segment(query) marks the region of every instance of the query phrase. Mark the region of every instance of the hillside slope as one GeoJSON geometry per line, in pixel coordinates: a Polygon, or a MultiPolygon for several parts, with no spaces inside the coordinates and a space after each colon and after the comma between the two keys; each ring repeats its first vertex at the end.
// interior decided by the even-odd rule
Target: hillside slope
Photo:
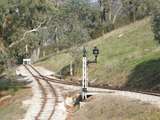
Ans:
{"type": "Polygon", "coordinates": [[[85,103],[85,106],[82,106],[81,109],[73,113],[73,120],[159,120],[160,116],[160,109],[155,106],[148,103],[145,103],[141,101],[136,100],[132,100],[126,97],[110,95],[96,95],[98,96],[94,96],[89,100],[85,103]]]}
{"type": "MultiPolygon", "coordinates": [[[[96,45],[100,50],[100,54],[98,58],[98,64],[94,65],[89,65],[89,79],[92,84],[105,85],[120,87],[136,89],[141,89],[146,90],[150,89],[159,90],[160,76],[160,48],[158,44],[154,40],[154,36],[152,32],[149,18],[145,19],[121,28],[111,32],[95,40],[90,42],[85,45],[87,47],[89,58],[93,58],[91,49],[96,45]]],[[[57,72],[69,65],[71,60],[73,60],[70,52],[66,53],[60,53],[56,55],[43,60],[37,63],[37,65],[40,65],[57,72]]],[[[81,66],[75,70],[81,71],[81,66]]],[[[81,76],[81,72],[77,72],[79,73],[75,76],[81,76]]],[[[79,54],[79,52],[76,53],[79,54]]]]}

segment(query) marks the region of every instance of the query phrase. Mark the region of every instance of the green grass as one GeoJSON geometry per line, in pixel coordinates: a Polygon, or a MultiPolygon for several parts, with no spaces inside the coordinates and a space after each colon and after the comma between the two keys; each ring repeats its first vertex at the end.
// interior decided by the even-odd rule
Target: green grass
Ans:
{"type": "Polygon", "coordinates": [[[0,6],[7,5],[8,3],[8,1],[6,0],[1,0],[0,2],[0,6]]]}
{"type": "Polygon", "coordinates": [[[70,63],[70,61],[72,58],[69,53],[61,53],[63,54],[58,54],[54,56],[52,56],[47,59],[43,59],[39,62],[35,64],[38,65],[44,66],[44,67],[49,69],[55,72],[58,72],[70,63]]]}
{"type": "MultiPolygon", "coordinates": [[[[96,46],[100,49],[100,54],[98,58],[98,64],[94,65],[89,65],[89,80],[97,84],[106,84],[114,86],[126,87],[140,89],[159,89],[158,84],[159,86],[160,77],[159,72],[160,74],[160,62],[158,62],[160,57],[160,48],[158,43],[154,40],[154,36],[152,32],[149,18],[145,19],[121,28],[111,32],[97,39],[86,44],[85,45],[88,51],[88,55],[90,59],[93,59],[92,50],[93,47],[96,46]],[[147,85],[152,83],[153,81],[155,85],[147,85]],[[121,37],[118,36],[121,35],[121,37]],[[155,63],[157,64],[152,64],[155,63]]],[[[70,59],[72,59],[70,52],[66,54],[60,54],[52,57],[43,62],[39,62],[38,65],[41,65],[51,70],[55,71],[60,70],[68,64],[70,64],[70,59]]],[[[81,72],[77,76],[81,77],[81,72]]],[[[75,69],[81,69],[81,65],[80,67],[75,69]]]]}

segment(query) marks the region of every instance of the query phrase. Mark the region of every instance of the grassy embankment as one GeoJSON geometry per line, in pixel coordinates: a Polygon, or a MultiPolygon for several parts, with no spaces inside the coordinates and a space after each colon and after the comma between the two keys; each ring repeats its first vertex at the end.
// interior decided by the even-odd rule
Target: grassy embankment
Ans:
{"type": "Polygon", "coordinates": [[[14,93],[15,94],[2,101],[0,98],[0,119],[3,120],[16,120],[23,119],[24,115],[26,112],[26,107],[22,105],[22,101],[23,101],[30,98],[31,97],[31,93],[32,93],[30,89],[22,89],[18,91],[14,93]]]}
{"type": "MultiPolygon", "coordinates": [[[[98,64],[89,66],[89,74],[90,82],[95,83],[100,85],[105,84],[112,86],[126,87],[134,89],[152,89],[157,90],[160,82],[160,45],[154,40],[154,36],[152,32],[149,18],[134,23],[111,32],[95,40],[85,44],[89,52],[88,54],[90,58],[94,58],[93,57],[91,49],[96,45],[100,50],[100,54],[98,58],[98,64]]],[[[71,51],[67,53],[60,53],[51,57],[42,60],[37,63],[37,65],[43,66],[47,68],[56,72],[60,71],[62,69],[66,66],[70,64],[70,60],[72,60],[71,51]]],[[[81,76],[80,72],[77,76],[81,76]]],[[[75,69],[80,69],[81,65],[80,67],[75,69]]]]}
{"type": "Polygon", "coordinates": [[[141,102],[137,100],[132,100],[124,97],[118,96],[111,96],[113,95],[104,96],[100,95],[102,96],[95,96],[91,98],[90,102],[89,102],[78,111],[73,114],[73,119],[71,120],[159,120],[160,118],[160,109],[155,106],[153,106],[149,104],[141,102]]]}
{"type": "Polygon", "coordinates": [[[21,83],[17,81],[16,80],[15,70],[12,68],[9,69],[5,69],[5,70],[1,76],[0,79],[0,119],[3,120],[15,120],[22,119],[24,117],[24,113],[27,111],[25,109],[22,105],[22,101],[26,100],[29,96],[30,98],[32,93],[30,89],[21,89],[24,87],[24,83],[21,83]]]}

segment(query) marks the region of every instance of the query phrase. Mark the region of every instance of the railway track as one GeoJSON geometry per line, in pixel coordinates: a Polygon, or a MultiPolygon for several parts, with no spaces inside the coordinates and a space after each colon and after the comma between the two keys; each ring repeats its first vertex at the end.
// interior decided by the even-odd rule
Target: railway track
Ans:
{"type": "MultiPolygon", "coordinates": [[[[54,88],[52,88],[51,82],[56,83],[67,85],[80,86],[80,83],[78,82],[70,81],[66,81],[62,79],[56,78],[56,77],[54,78],[48,77],[41,74],[40,74],[38,70],[33,67],[34,66],[29,65],[29,67],[33,69],[37,74],[33,74],[30,70],[30,72],[34,78],[40,82],[41,81],[45,81],[52,90],[55,96],[57,96],[55,91],[54,88]]],[[[104,89],[111,90],[111,93],[118,91],[128,92],[132,92],[137,93],[148,95],[156,96],[160,97],[160,93],[156,92],[149,91],[145,91],[131,90],[121,89],[117,88],[116,90],[116,88],[104,87],[94,86],[90,86],[93,88],[99,88],[104,89]]],[[[38,115],[36,116],[36,120],[40,120],[42,119],[37,119],[43,112],[44,106],[46,105],[42,105],[44,104],[46,103],[44,102],[43,104],[42,104],[41,110],[40,110],[38,115]]],[[[54,113],[55,109],[54,107],[51,114],[50,112],[49,118],[48,116],[48,119],[44,119],[47,120],[51,120],[51,119],[54,113]]],[[[42,90],[44,89],[42,85],[38,85],[40,86],[42,90]]],[[[44,96],[46,96],[45,94],[47,93],[43,92],[44,96]]],[[[45,101],[47,100],[44,99],[44,101],[45,101]]],[[[97,92],[99,91],[94,91],[97,92]]],[[[93,90],[92,92],[94,92],[93,90]]],[[[101,90],[100,92],[102,92],[101,90]]],[[[57,99],[56,101],[58,101],[57,99]]]]}
{"type": "Polygon", "coordinates": [[[40,110],[39,111],[35,116],[35,120],[52,120],[53,116],[54,115],[56,106],[58,102],[58,96],[56,92],[56,90],[49,81],[45,79],[45,77],[40,74],[39,71],[36,70],[33,66],[29,65],[24,65],[24,66],[30,74],[34,77],[38,84],[42,94],[42,100],[43,100],[41,104],[40,110]],[[36,77],[36,76],[40,76],[41,77],[36,77]]]}
{"type": "MultiPolygon", "coordinates": [[[[150,91],[145,91],[133,90],[121,89],[119,88],[115,89],[117,88],[105,87],[101,87],[94,85],[90,85],[90,87],[99,88],[103,89],[116,90],[121,91],[132,92],[144,94],[156,96],[159,96],[160,98],[160,93],[158,91],[154,92],[150,91]]],[[[51,78],[46,76],[41,75],[40,77],[36,76],[35,77],[39,78],[43,77],[45,80],[55,83],[65,84],[68,85],[81,86],[81,84],[80,83],[76,83],[71,81],[67,81],[60,79],[56,78],[58,79],[51,78]]]]}
{"type": "MultiPolygon", "coordinates": [[[[94,85],[90,85],[90,87],[99,88],[103,89],[116,90],[121,91],[132,92],[144,94],[148,95],[159,96],[160,98],[160,94],[157,90],[156,92],[154,91],[155,92],[150,91],[146,91],[132,90],[123,89],[117,88],[105,87],[101,87],[94,85]]],[[[68,81],[64,81],[66,80],[61,79],[54,77],[56,78],[52,78],[45,76],[44,76],[40,74],[40,76],[36,76],[34,77],[39,78],[43,77],[43,79],[51,82],[56,83],[64,84],[69,85],[80,86],[82,85],[78,82],[68,81]]],[[[33,69],[37,70],[33,67],[32,65],[33,69]]]]}

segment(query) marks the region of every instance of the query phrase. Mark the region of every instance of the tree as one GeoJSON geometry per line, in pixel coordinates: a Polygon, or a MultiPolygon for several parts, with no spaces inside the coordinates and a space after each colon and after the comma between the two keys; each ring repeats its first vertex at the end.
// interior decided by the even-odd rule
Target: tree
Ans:
{"type": "Polygon", "coordinates": [[[97,28],[100,24],[99,15],[100,17],[100,11],[98,6],[90,3],[89,1],[83,0],[68,0],[67,2],[66,0],[66,4],[65,2],[63,8],[65,8],[66,14],[69,13],[70,13],[71,17],[75,18],[76,22],[78,19],[80,26],[81,24],[82,29],[87,30],[90,36],[92,36],[93,32],[94,34],[97,28]]]}
{"type": "Polygon", "coordinates": [[[0,39],[5,42],[6,48],[10,49],[8,53],[10,57],[20,60],[25,56],[25,47],[26,43],[29,47],[29,52],[32,57],[33,51],[37,51],[42,50],[45,45],[51,45],[54,51],[63,49],[82,44],[83,43],[96,38],[100,36],[104,33],[114,29],[119,25],[120,26],[125,19],[126,23],[126,18],[130,18],[130,22],[144,17],[147,13],[148,8],[146,6],[148,5],[147,2],[142,2],[148,0],[99,0],[99,5],[98,3],[94,3],[88,2],[91,0],[64,0],[66,1],[60,0],[61,1],[55,0],[8,0],[10,2],[5,2],[6,0],[3,0],[5,5],[0,5],[0,39]]]}
{"type": "Polygon", "coordinates": [[[152,8],[153,8],[152,11],[153,15],[152,16],[152,26],[155,38],[155,40],[157,40],[160,44],[160,10],[159,12],[160,6],[160,1],[155,2],[157,3],[151,4],[153,5],[152,8]]]}
{"type": "Polygon", "coordinates": [[[123,6],[123,13],[127,15],[130,21],[130,22],[134,22],[138,19],[141,19],[148,15],[149,15],[150,9],[150,4],[153,4],[149,1],[151,0],[122,0],[123,6]]]}
{"type": "Polygon", "coordinates": [[[112,27],[110,28],[111,30],[115,28],[115,25],[116,21],[122,10],[123,5],[122,4],[121,0],[99,0],[99,3],[101,11],[101,22],[104,23],[102,22],[107,22],[108,26],[108,27],[112,27]]]}

